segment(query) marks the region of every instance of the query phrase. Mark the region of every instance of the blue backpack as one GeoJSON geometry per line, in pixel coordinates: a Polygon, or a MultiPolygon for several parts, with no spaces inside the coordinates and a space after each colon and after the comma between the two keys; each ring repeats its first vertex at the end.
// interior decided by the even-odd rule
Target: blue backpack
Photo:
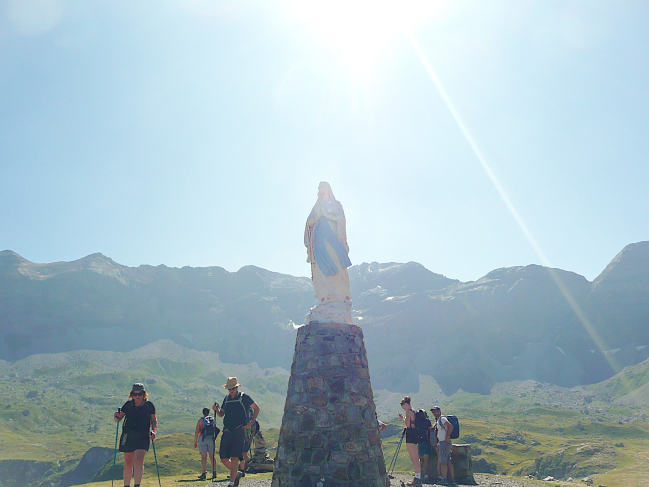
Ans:
{"type": "Polygon", "coordinates": [[[215,425],[214,418],[210,416],[203,417],[202,438],[211,438],[215,440],[220,432],[220,429],[215,425]]]}

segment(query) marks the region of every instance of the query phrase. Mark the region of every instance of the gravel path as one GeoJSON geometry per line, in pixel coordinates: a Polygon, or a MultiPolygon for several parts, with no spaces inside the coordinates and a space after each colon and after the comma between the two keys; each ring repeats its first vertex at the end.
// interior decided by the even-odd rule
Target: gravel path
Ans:
{"type": "Polygon", "coordinates": [[[537,487],[541,484],[546,485],[549,487],[569,485],[564,483],[563,481],[543,482],[539,481],[529,481],[521,479],[512,479],[508,477],[496,476],[487,476],[478,474],[474,474],[474,477],[478,485],[506,487],[537,487]]]}
{"type": "MultiPolygon", "coordinates": [[[[477,485],[489,487],[538,487],[540,483],[528,481],[521,479],[512,479],[507,477],[495,476],[487,476],[478,474],[474,474],[477,485]]],[[[413,477],[412,475],[394,474],[395,479],[391,480],[391,487],[399,487],[402,482],[407,483],[411,481],[413,477]]],[[[550,483],[544,482],[545,485],[553,487],[556,485],[560,485],[559,482],[555,483],[550,483]]],[[[428,484],[431,485],[438,485],[436,484],[428,484]]]]}
{"type": "MultiPolygon", "coordinates": [[[[540,482],[534,482],[521,479],[514,479],[506,477],[475,474],[474,477],[478,486],[493,487],[538,487],[540,482]]],[[[249,475],[241,479],[240,483],[240,487],[270,487],[272,481],[267,478],[257,478],[253,475],[249,475]]],[[[188,485],[190,484],[180,481],[175,485],[186,487],[203,487],[207,486],[222,487],[226,487],[227,481],[222,478],[213,483],[205,482],[188,485]]],[[[391,482],[391,487],[401,487],[401,482],[408,483],[414,478],[410,475],[395,473],[394,478],[391,482]]],[[[560,485],[566,485],[562,482],[543,482],[543,484],[552,487],[560,485]]]]}

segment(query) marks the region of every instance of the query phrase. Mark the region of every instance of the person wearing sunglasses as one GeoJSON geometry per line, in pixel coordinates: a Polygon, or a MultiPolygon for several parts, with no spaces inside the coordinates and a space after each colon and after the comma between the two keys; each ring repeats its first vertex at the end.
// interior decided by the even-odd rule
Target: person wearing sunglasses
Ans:
{"type": "Polygon", "coordinates": [[[245,430],[250,429],[255,423],[260,410],[259,406],[246,394],[238,391],[240,385],[236,377],[229,377],[223,387],[229,391],[223,400],[221,407],[215,402],[213,406],[216,415],[223,419],[223,432],[221,438],[219,454],[222,464],[231,471],[228,486],[237,486],[243,473],[238,470],[239,463],[244,459],[245,430]]]}
{"type": "Polygon", "coordinates": [[[119,451],[124,453],[124,463],[123,478],[125,487],[130,487],[131,478],[134,478],[134,487],[139,487],[143,474],[143,464],[145,455],[149,448],[150,442],[154,440],[156,435],[157,421],[155,406],[148,400],[148,396],[142,383],[135,383],[126,402],[118,412],[114,413],[114,420],[118,422],[127,417],[122,427],[122,433],[119,444],[119,451]]]}

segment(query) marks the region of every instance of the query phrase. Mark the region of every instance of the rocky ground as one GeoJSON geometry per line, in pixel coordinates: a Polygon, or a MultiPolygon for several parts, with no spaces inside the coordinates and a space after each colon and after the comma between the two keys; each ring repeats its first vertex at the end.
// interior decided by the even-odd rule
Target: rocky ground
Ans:
{"type": "MultiPolygon", "coordinates": [[[[538,487],[541,482],[535,481],[529,481],[521,479],[514,479],[508,477],[477,474],[474,476],[478,486],[497,487],[538,487]]],[[[271,487],[271,480],[267,478],[256,478],[248,476],[240,480],[240,487],[271,487]]],[[[412,475],[396,473],[391,481],[391,487],[400,487],[402,483],[406,484],[412,480],[412,475]]],[[[557,481],[555,482],[543,482],[544,485],[551,486],[560,486],[567,485],[562,482],[557,481]]],[[[226,479],[221,478],[212,484],[214,486],[227,485],[226,479]]],[[[185,484],[186,487],[205,487],[206,483],[197,483],[192,486],[185,484]]],[[[207,486],[212,485],[207,481],[207,486]]]]}
{"type": "MultiPolygon", "coordinates": [[[[514,479],[507,477],[499,476],[474,474],[477,485],[481,486],[498,487],[538,487],[539,483],[538,482],[526,481],[522,479],[514,479]]],[[[393,480],[391,480],[391,487],[400,487],[403,481],[405,485],[413,479],[412,475],[395,474],[393,480]]],[[[562,485],[562,483],[556,482],[552,482],[548,483],[543,483],[549,486],[562,485]]],[[[439,484],[430,484],[434,486],[439,484]]]]}

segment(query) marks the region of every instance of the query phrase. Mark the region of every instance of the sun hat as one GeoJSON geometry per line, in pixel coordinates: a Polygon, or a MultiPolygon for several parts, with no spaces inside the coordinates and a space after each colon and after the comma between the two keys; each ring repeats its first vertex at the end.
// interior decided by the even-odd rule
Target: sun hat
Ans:
{"type": "Polygon", "coordinates": [[[226,383],[222,386],[227,389],[232,389],[236,387],[238,387],[242,384],[239,384],[237,378],[235,377],[229,377],[226,383]]]}
{"type": "Polygon", "coordinates": [[[143,383],[134,383],[132,387],[132,392],[140,391],[144,392],[145,390],[143,383]]]}

